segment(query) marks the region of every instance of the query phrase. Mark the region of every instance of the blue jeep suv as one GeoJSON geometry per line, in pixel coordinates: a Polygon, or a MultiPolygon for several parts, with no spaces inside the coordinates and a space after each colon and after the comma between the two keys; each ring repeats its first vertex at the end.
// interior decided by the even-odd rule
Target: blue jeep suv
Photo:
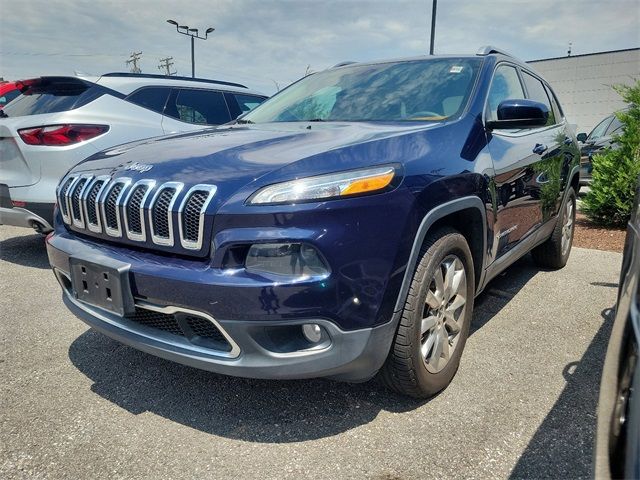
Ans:
{"type": "Polygon", "coordinates": [[[48,256],[71,312],[102,333],[148,353],[210,371],[253,378],[284,379],[326,377],[348,381],[365,381],[377,374],[392,390],[423,399],[445,388],[455,374],[468,335],[474,300],[492,278],[530,250],[541,267],[560,268],[566,264],[572,244],[579,157],[576,140],[549,85],[527,65],[498,49],[484,47],[476,55],[424,57],[337,66],[303,78],[233,123],[222,127],[128,144],[98,153],[72,169],[58,185],[55,230],[47,239],[48,256]]]}

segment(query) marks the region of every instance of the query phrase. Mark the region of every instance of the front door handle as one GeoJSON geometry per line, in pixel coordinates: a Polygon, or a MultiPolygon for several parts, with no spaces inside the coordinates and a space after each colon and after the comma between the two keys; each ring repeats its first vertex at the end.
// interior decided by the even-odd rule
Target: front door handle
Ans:
{"type": "Polygon", "coordinates": [[[538,143],[534,146],[533,151],[533,153],[541,155],[546,151],[547,151],[548,147],[547,146],[543,144],[538,143]]]}

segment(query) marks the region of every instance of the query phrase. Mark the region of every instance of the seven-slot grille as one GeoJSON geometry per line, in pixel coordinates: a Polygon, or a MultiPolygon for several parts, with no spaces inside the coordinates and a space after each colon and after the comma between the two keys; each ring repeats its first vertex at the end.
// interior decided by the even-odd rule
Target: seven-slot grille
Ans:
{"type": "Polygon", "coordinates": [[[202,249],[205,214],[207,208],[216,191],[216,186],[201,184],[193,186],[185,195],[181,196],[183,184],[179,182],[169,182],[157,185],[154,180],[141,180],[134,183],[128,178],[112,179],[108,176],[79,175],[69,177],[62,182],[58,191],[58,200],[62,217],[65,223],[79,229],[86,229],[96,233],[105,233],[112,237],[126,238],[136,241],[147,241],[147,222],[152,242],[158,245],[171,246],[175,244],[173,228],[174,216],[177,216],[180,243],[184,249],[197,250],[202,249]]]}

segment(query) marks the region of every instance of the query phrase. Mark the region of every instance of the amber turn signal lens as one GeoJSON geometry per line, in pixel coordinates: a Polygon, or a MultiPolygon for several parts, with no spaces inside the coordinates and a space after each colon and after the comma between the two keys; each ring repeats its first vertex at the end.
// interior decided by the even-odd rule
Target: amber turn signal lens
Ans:
{"type": "Polygon", "coordinates": [[[384,188],[389,185],[394,176],[394,171],[373,177],[356,180],[345,188],[341,193],[341,196],[361,193],[379,190],[384,188]]]}

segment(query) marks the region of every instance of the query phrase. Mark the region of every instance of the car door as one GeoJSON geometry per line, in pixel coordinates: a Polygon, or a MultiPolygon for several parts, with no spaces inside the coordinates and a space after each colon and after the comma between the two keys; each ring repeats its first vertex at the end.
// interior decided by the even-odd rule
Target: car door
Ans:
{"type": "Polygon", "coordinates": [[[162,126],[165,133],[173,133],[203,128],[223,124],[231,121],[231,116],[222,91],[194,88],[173,88],[164,110],[164,115],[162,126]]]}
{"type": "Polygon", "coordinates": [[[546,98],[545,104],[549,106],[550,118],[547,126],[520,130],[508,129],[497,129],[487,132],[488,147],[493,163],[495,173],[490,186],[495,219],[493,249],[492,256],[495,261],[526,240],[534,241],[537,229],[552,215],[551,203],[556,207],[557,195],[550,201],[551,189],[558,190],[553,168],[554,162],[553,158],[558,154],[558,129],[554,127],[555,118],[543,85],[537,78],[531,77],[539,82],[539,91],[533,82],[529,88],[525,87],[523,73],[517,66],[507,63],[501,63],[496,67],[488,95],[485,116],[487,120],[497,119],[497,108],[500,102],[509,99],[530,98],[540,102],[540,89],[546,98]]]}

